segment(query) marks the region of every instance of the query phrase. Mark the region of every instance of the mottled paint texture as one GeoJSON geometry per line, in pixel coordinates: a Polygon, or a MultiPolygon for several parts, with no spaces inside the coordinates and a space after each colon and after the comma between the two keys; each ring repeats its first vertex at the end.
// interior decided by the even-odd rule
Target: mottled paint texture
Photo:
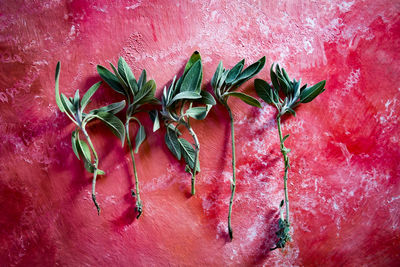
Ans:
{"type": "MultiPolygon", "coordinates": [[[[400,168],[399,161],[400,119],[400,6],[398,1],[337,1],[102,1],[0,1],[0,32],[0,263],[7,266],[41,265],[85,266],[202,265],[333,266],[394,266],[400,263],[400,168]],[[220,59],[229,67],[244,57],[250,63],[265,55],[268,65],[275,61],[281,63],[292,77],[301,78],[311,84],[326,78],[327,90],[313,102],[297,109],[298,116],[283,121],[283,131],[292,135],[285,144],[292,149],[289,183],[294,240],[285,251],[269,251],[275,241],[279,202],[283,197],[281,160],[273,108],[267,105],[258,110],[231,98],[236,123],[237,187],[232,223],[235,230],[235,239],[228,243],[227,218],[231,176],[228,115],[222,106],[215,107],[205,121],[192,122],[202,145],[200,156],[202,170],[197,178],[196,195],[190,198],[190,175],[184,172],[183,164],[175,160],[164,143],[164,130],[151,134],[151,121],[144,113],[141,118],[149,134],[136,158],[141,184],[144,213],[139,220],[135,220],[134,203],[129,190],[133,187],[129,153],[104,125],[95,123],[88,127],[106,174],[97,181],[97,195],[104,211],[98,217],[90,196],[91,177],[73,154],[70,143],[70,133],[73,127],[68,118],[57,110],[54,94],[54,73],[57,60],[62,62],[60,85],[63,92],[70,96],[78,87],[83,92],[99,79],[95,66],[124,57],[138,76],[143,67],[157,83],[159,96],[162,87],[170,82],[174,75],[179,74],[193,50],[201,51],[204,67],[204,85],[210,90],[209,82],[220,59]]],[[[107,86],[101,86],[90,107],[123,100],[107,86]]],[[[249,81],[241,90],[254,96],[253,84],[249,81]]],[[[268,80],[268,70],[264,69],[256,76],[268,80]]]]}

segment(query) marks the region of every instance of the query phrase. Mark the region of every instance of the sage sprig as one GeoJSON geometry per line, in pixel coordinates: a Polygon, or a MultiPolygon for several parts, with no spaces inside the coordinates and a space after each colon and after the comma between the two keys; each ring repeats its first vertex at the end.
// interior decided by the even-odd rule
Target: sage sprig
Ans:
{"type": "Polygon", "coordinates": [[[296,116],[295,108],[302,103],[309,103],[325,90],[325,80],[319,82],[311,87],[307,87],[307,84],[301,86],[301,78],[297,82],[295,79],[291,80],[285,70],[278,65],[271,64],[270,75],[273,87],[270,86],[266,81],[259,79],[255,79],[255,89],[259,97],[263,99],[266,103],[274,105],[278,113],[276,118],[280,144],[280,148],[284,162],[284,188],[285,200],[281,201],[279,209],[280,209],[279,230],[276,232],[278,239],[276,246],[270,250],[278,248],[284,248],[287,242],[291,241],[290,233],[289,201],[287,185],[288,175],[288,171],[290,167],[288,154],[291,150],[285,147],[284,143],[290,135],[288,134],[283,137],[281,129],[281,117],[288,113],[296,116]],[[283,215],[283,206],[285,203],[286,216],[283,215]]]}
{"type": "Polygon", "coordinates": [[[126,114],[125,125],[126,137],[131,156],[135,181],[135,190],[131,190],[132,197],[136,197],[136,209],[138,213],[137,218],[139,218],[143,211],[143,205],[140,196],[139,182],[134,155],[134,153],[138,153],[140,147],[146,137],[145,129],[139,119],[134,114],[144,111],[141,107],[147,104],[159,104],[159,100],[154,97],[156,90],[156,84],[154,80],[146,81],[147,77],[146,71],[144,69],[137,81],[131,69],[124,59],[121,56],[118,61],[118,70],[111,62],[110,64],[114,74],[99,64],[97,67],[98,72],[102,79],[115,91],[124,95],[126,99],[128,108],[127,107],[126,114]],[[135,137],[135,149],[133,152],[133,148],[129,133],[129,125],[132,120],[138,124],[138,130],[135,137]]]}
{"type": "MultiPolygon", "coordinates": [[[[201,57],[199,52],[195,51],[190,58],[185,67],[183,75],[177,80],[175,76],[171,84],[168,88],[164,88],[161,101],[162,109],[160,113],[166,127],[165,143],[173,155],[179,160],[183,157],[186,163],[185,171],[191,174],[191,194],[195,195],[195,176],[200,170],[199,154],[200,148],[200,143],[190,123],[190,118],[201,120],[205,119],[212,106],[216,104],[215,100],[211,94],[201,89],[201,84],[203,75],[201,57]],[[187,129],[192,137],[194,142],[194,146],[180,135],[182,135],[178,127],[182,125],[187,129]]],[[[157,112],[153,112],[152,115],[155,126],[154,130],[158,129],[159,123],[157,112]]]]}
{"type": "Polygon", "coordinates": [[[234,196],[236,188],[236,174],[235,151],[234,126],[234,118],[230,107],[228,104],[228,100],[230,96],[236,97],[248,104],[257,107],[262,107],[258,100],[244,93],[235,91],[238,87],[261,71],[265,64],[265,57],[262,58],[245,69],[243,70],[245,61],[244,59],[239,62],[231,69],[224,69],[221,61],[218,66],[215,73],[212,78],[211,83],[214,93],[219,102],[226,108],[229,114],[231,125],[232,155],[232,170],[233,174],[231,184],[231,196],[229,205],[228,224],[228,230],[231,241],[233,237],[233,232],[231,224],[231,216],[234,196]]]}
{"type": "Polygon", "coordinates": [[[100,212],[100,207],[96,200],[95,190],[97,175],[103,175],[106,173],[98,168],[99,163],[99,159],[90,137],[86,130],[86,124],[95,119],[98,119],[105,123],[111,130],[121,141],[123,144],[125,137],[125,132],[123,124],[114,114],[117,113],[125,107],[125,101],[115,103],[96,109],[94,109],[86,113],[84,111],[91,98],[97,90],[101,84],[101,82],[94,84],[83,96],[80,100],[79,90],[76,91],[74,97],[67,98],[63,93],[59,94],[59,86],[60,62],[58,62],[56,67],[55,80],[55,92],[56,102],[61,112],[65,113],[76,126],[76,127],[71,136],[72,148],[77,158],[83,160],[85,168],[88,172],[93,173],[92,186],[92,198],[97,210],[99,216],[100,212]],[[81,139],[80,134],[81,132],[86,140],[81,139]],[[93,162],[92,159],[92,153],[93,155],[93,162]]]}

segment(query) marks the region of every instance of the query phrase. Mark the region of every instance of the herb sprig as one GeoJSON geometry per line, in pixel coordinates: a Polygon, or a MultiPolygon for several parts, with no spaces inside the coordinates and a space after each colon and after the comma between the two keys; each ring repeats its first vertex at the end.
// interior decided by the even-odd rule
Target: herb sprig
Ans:
{"type": "Polygon", "coordinates": [[[124,59],[121,56],[118,61],[118,71],[112,63],[110,63],[112,69],[114,73],[111,72],[104,67],[100,65],[97,66],[98,73],[107,84],[117,92],[123,94],[126,99],[128,107],[126,111],[125,128],[127,141],[131,156],[135,181],[135,190],[131,190],[132,197],[136,197],[136,209],[138,213],[137,218],[139,218],[143,211],[143,205],[140,196],[139,182],[134,155],[134,153],[138,153],[140,145],[142,144],[146,137],[145,129],[139,119],[134,114],[144,111],[141,107],[147,104],[159,104],[159,100],[154,97],[156,90],[156,84],[154,80],[146,81],[147,77],[146,71],[143,70],[139,79],[137,81],[131,69],[124,59]],[[129,125],[132,120],[136,122],[139,127],[135,137],[135,150],[133,150],[132,144],[129,133],[129,125]]]}
{"type": "MultiPolygon", "coordinates": [[[[161,101],[162,109],[160,113],[166,127],[165,143],[174,156],[179,160],[183,157],[186,163],[185,171],[191,174],[191,194],[195,195],[195,176],[200,170],[199,154],[200,148],[200,143],[190,123],[190,118],[201,120],[205,119],[212,106],[216,104],[215,100],[211,94],[201,89],[201,84],[203,75],[201,57],[199,52],[195,51],[190,58],[185,67],[183,75],[177,80],[175,76],[169,88],[164,88],[161,101]],[[183,135],[177,128],[182,125],[187,129],[192,137],[194,142],[194,148],[189,141],[179,136],[183,135]],[[200,106],[197,104],[203,104],[200,106]]],[[[153,111],[152,116],[155,126],[156,131],[159,125],[158,113],[153,111]]]]}
{"type": "Polygon", "coordinates": [[[72,133],[72,137],[71,139],[73,151],[78,159],[83,159],[85,168],[88,172],[93,173],[92,186],[92,198],[97,210],[99,216],[100,212],[100,207],[96,200],[95,190],[97,175],[103,175],[106,173],[98,168],[99,159],[90,137],[86,130],[86,124],[95,119],[98,119],[105,123],[111,130],[121,141],[123,144],[125,137],[125,132],[123,124],[114,114],[117,113],[125,107],[125,101],[114,103],[97,109],[93,109],[87,113],[83,112],[91,98],[100,86],[101,82],[94,84],[84,95],[80,100],[79,90],[76,91],[74,97],[67,98],[63,93],[59,94],[59,77],[61,64],[59,61],[56,66],[55,81],[55,92],[56,102],[60,111],[66,114],[72,122],[76,125],[76,129],[72,133]],[[80,133],[82,133],[86,141],[80,138],[80,133]],[[92,160],[92,153],[93,155],[93,163],[92,160]]]}
{"type": "Polygon", "coordinates": [[[248,95],[241,92],[235,92],[238,87],[259,73],[265,64],[265,57],[262,58],[245,69],[243,70],[245,61],[244,59],[239,62],[231,69],[224,69],[221,60],[212,79],[211,84],[215,95],[218,100],[227,110],[229,114],[231,125],[232,155],[232,169],[233,175],[231,183],[231,196],[229,205],[228,224],[228,230],[231,241],[233,237],[233,232],[231,224],[231,216],[234,196],[236,188],[236,173],[235,150],[234,125],[234,118],[230,107],[228,104],[228,100],[230,96],[236,97],[248,104],[257,107],[262,107],[258,100],[248,95]]]}
{"type": "Polygon", "coordinates": [[[295,79],[291,80],[285,70],[278,65],[271,64],[270,75],[273,87],[270,86],[266,81],[259,79],[255,79],[255,89],[259,97],[263,99],[266,103],[274,105],[278,113],[276,118],[280,144],[280,148],[284,162],[284,188],[285,200],[281,201],[279,209],[280,209],[279,230],[276,232],[278,239],[275,247],[270,249],[284,248],[287,242],[291,241],[290,233],[289,208],[289,201],[287,185],[288,175],[288,171],[290,167],[288,154],[291,150],[285,147],[284,143],[290,135],[288,134],[283,137],[281,129],[281,117],[288,113],[296,116],[295,108],[302,103],[309,103],[325,90],[325,80],[319,82],[311,87],[307,87],[307,84],[301,86],[301,78],[298,82],[295,79]],[[286,216],[283,215],[283,206],[285,203],[286,216]]]}

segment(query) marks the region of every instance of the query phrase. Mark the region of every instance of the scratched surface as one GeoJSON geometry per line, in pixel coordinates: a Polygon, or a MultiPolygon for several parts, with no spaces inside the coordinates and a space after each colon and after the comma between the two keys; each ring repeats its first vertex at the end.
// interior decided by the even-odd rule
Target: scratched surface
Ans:
{"type": "MultiPolygon", "coordinates": [[[[400,61],[400,5],[398,1],[292,1],[118,1],[0,1],[0,263],[7,266],[93,266],[195,265],[338,266],[392,266],[400,264],[400,167],[399,163],[400,61]],[[265,104],[260,110],[230,99],[236,121],[238,182],[232,220],[235,238],[232,243],[227,241],[227,219],[231,172],[230,161],[231,156],[228,114],[221,106],[214,107],[206,121],[192,123],[201,143],[200,159],[202,170],[198,176],[196,196],[190,198],[190,177],[184,170],[184,165],[173,158],[163,141],[164,130],[152,134],[150,120],[145,114],[141,116],[149,135],[136,158],[145,212],[139,220],[135,220],[134,202],[129,193],[133,185],[130,154],[104,126],[94,123],[89,127],[100,158],[100,167],[108,173],[97,181],[97,197],[103,211],[98,217],[90,197],[91,177],[73,154],[70,144],[71,123],[56,107],[54,95],[54,74],[56,61],[62,61],[60,89],[69,96],[78,88],[83,92],[99,80],[95,66],[124,57],[138,76],[143,67],[158,84],[157,95],[181,70],[193,50],[201,51],[204,67],[203,85],[210,89],[209,82],[220,59],[228,68],[244,57],[250,63],[265,55],[267,67],[257,77],[269,80],[268,67],[272,62],[280,62],[292,76],[311,83],[327,79],[327,90],[313,102],[298,108],[297,115],[284,121],[283,132],[292,134],[286,145],[292,149],[289,187],[294,240],[285,251],[268,251],[274,245],[279,203],[283,197],[281,160],[273,108],[265,104]]],[[[122,99],[106,86],[102,86],[90,105],[94,107],[122,99]]],[[[251,81],[240,89],[254,95],[251,81]]]]}

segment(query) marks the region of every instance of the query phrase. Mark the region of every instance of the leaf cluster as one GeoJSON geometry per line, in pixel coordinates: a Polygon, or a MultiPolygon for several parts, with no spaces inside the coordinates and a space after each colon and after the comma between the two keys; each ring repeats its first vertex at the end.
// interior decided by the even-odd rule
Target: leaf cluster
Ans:
{"type": "Polygon", "coordinates": [[[156,84],[154,80],[147,81],[147,75],[146,70],[143,70],[138,80],[137,81],[131,69],[124,59],[120,56],[117,68],[111,63],[110,63],[113,73],[103,66],[99,65],[97,66],[97,70],[101,78],[114,90],[119,93],[124,95],[128,104],[128,107],[126,111],[126,136],[129,140],[129,123],[132,119],[137,122],[139,126],[135,139],[135,153],[138,153],[139,148],[145,139],[146,137],[145,129],[138,118],[134,116],[134,114],[140,112],[143,105],[150,104],[160,104],[159,100],[155,96],[156,88],[156,84]]]}
{"type": "Polygon", "coordinates": [[[238,87],[253,77],[262,70],[265,64],[265,56],[243,70],[244,65],[245,61],[244,59],[239,62],[231,69],[224,69],[222,61],[221,60],[212,78],[211,83],[214,93],[219,102],[220,102],[226,106],[227,102],[229,96],[237,97],[246,103],[253,106],[260,107],[261,106],[258,100],[246,94],[239,92],[234,92],[238,87]]]}
{"type": "Polygon", "coordinates": [[[261,79],[256,79],[254,83],[255,85],[255,89],[259,97],[269,104],[273,104],[277,109],[280,117],[286,113],[290,113],[295,116],[296,114],[294,110],[299,104],[311,102],[314,99],[320,94],[325,91],[325,80],[319,82],[311,87],[307,87],[307,84],[301,86],[301,78],[297,82],[296,79],[290,80],[290,79],[284,68],[280,68],[279,64],[272,64],[270,71],[270,75],[273,87],[265,81],[261,79]]]}
{"type": "MultiPolygon", "coordinates": [[[[55,78],[56,82],[55,86],[56,96],[56,102],[61,112],[66,113],[66,114],[76,126],[76,128],[72,133],[71,141],[73,150],[77,158],[83,160],[85,167],[89,172],[93,173],[97,167],[92,162],[92,153],[97,156],[96,152],[90,142],[90,139],[87,133],[86,128],[87,123],[95,119],[98,119],[107,125],[114,134],[123,142],[125,138],[125,133],[123,123],[114,115],[125,107],[125,101],[114,103],[97,109],[93,109],[88,112],[84,111],[91,98],[101,85],[101,82],[94,84],[83,96],[80,100],[79,90],[76,91],[74,97],[67,98],[63,93],[59,94],[59,86],[60,62],[58,62],[56,69],[56,74],[55,78]],[[81,139],[80,132],[82,132],[86,140],[81,139]]],[[[103,175],[105,171],[97,170],[97,174],[103,175]]]]}
{"type": "MultiPolygon", "coordinates": [[[[214,97],[208,92],[201,89],[203,74],[201,58],[199,52],[195,51],[190,58],[185,67],[183,75],[178,80],[175,76],[171,84],[168,88],[164,87],[161,102],[162,109],[160,113],[167,127],[167,131],[165,137],[165,141],[169,149],[178,160],[183,157],[186,163],[186,171],[192,173],[200,171],[200,165],[194,148],[186,139],[182,138],[178,126],[183,125],[191,131],[193,137],[194,133],[190,126],[189,118],[193,118],[197,120],[201,120],[205,119],[212,106],[216,104],[214,97]],[[197,167],[195,172],[195,165],[197,167]]],[[[152,116],[155,125],[154,129],[157,130],[159,125],[157,114],[153,113],[152,116]]]]}

